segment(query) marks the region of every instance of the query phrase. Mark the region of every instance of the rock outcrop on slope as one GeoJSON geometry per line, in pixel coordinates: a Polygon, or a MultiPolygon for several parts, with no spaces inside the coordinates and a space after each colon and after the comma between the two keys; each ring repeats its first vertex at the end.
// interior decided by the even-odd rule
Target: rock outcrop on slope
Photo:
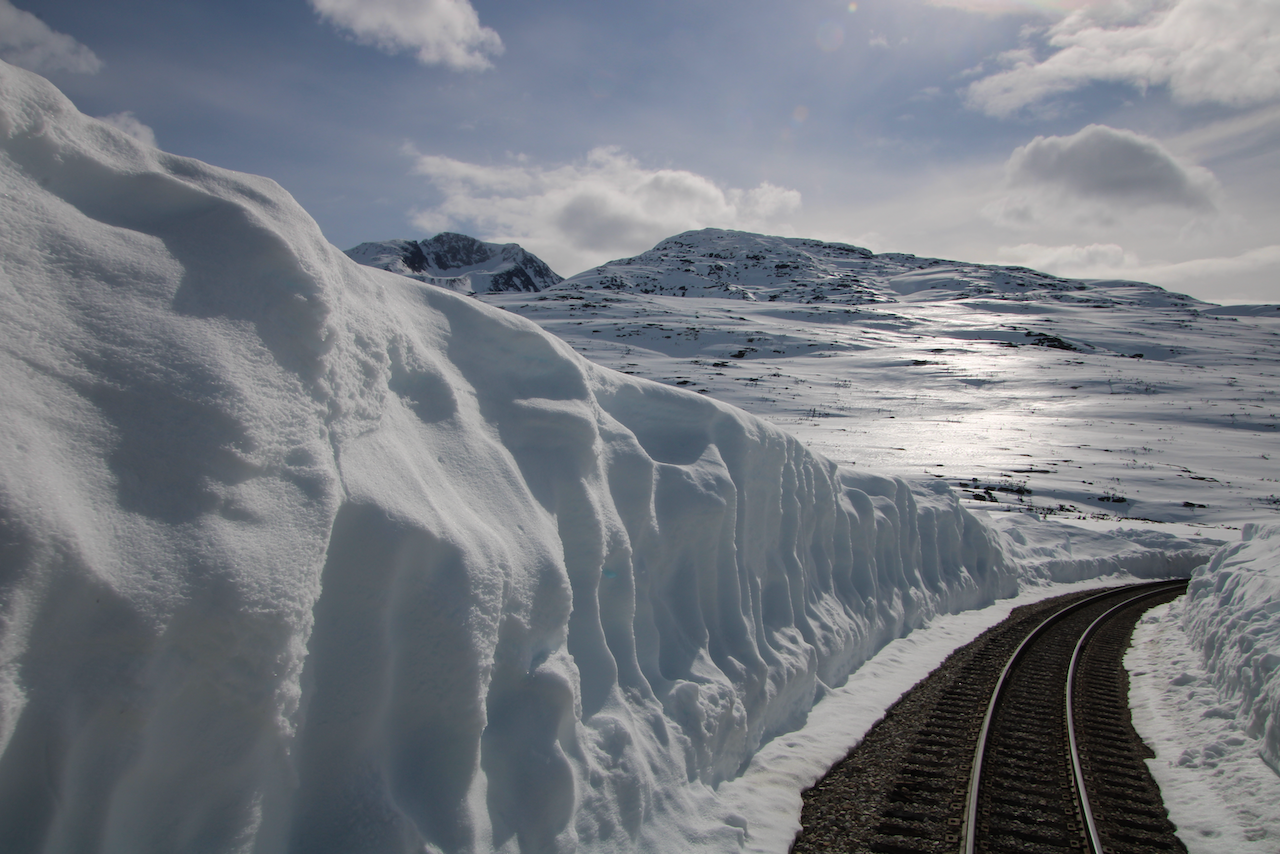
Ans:
{"type": "Polygon", "coordinates": [[[345,253],[360,264],[396,273],[427,283],[464,293],[537,292],[562,282],[562,278],[541,260],[514,243],[500,244],[486,243],[462,234],[443,232],[429,239],[418,241],[400,239],[363,243],[345,253]]]}

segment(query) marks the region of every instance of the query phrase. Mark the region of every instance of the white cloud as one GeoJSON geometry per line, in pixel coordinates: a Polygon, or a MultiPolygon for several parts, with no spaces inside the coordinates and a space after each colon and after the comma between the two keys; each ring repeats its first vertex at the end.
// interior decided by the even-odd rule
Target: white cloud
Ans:
{"type": "Polygon", "coordinates": [[[955,8],[967,11],[993,15],[1006,14],[1041,14],[1066,13],[1079,8],[1109,2],[1109,0],[927,0],[932,6],[955,8]]]}
{"type": "Polygon", "coordinates": [[[1280,280],[1280,245],[1264,246],[1232,256],[1208,257],[1176,262],[1142,262],[1137,255],[1115,244],[1048,246],[1028,243],[1010,247],[1000,247],[996,252],[1000,263],[1025,266],[1053,274],[1076,278],[1117,278],[1151,283],[1215,303],[1276,303],[1275,281],[1280,280]]]}
{"type": "Polygon", "coordinates": [[[993,116],[1007,116],[1061,94],[1074,91],[1098,81],[1128,83],[1144,91],[1151,86],[1168,86],[1174,98],[1184,103],[1218,103],[1239,106],[1257,105],[1280,98],[1280,3],[1270,0],[1133,0],[1122,2],[1090,4],[1073,12],[1047,29],[1047,42],[1054,52],[1042,60],[1026,49],[1006,53],[1000,58],[1009,68],[969,84],[968,104],[993,116]]]}
{"type": "Polygon", "coordinates": [[[129,135],[142,144],[152,147],[156,147],[156,138],[154,132],[150,127],[139,121],[130,110],[99,117],[99,120],[129,135]]]}
{"type": "Polygon", "coordinates": [[[1271,245],[1253,249],[1234,256],[1201,258],[1182,262],[1141,267],[1134,271],[1134,277],[1176,290],[1183,290],[1204,299],[1220,303],[1274,303],[1278,301],[1276,284],[1280,279],[1280,245],[1271,245]]]}
{"type": "Polygon", "coordinates": [[[1133,132],[1093,124],[1068,137],[1037,137],[1030,143],[1015,150],[1005,167],[1011,183],[1017,186],[1049,186],[1083,198],[1094,198],[1133,207],[1161,204],[1198,210],[1211,210],[1219,190],[1217,181],[1206,168],[1181,163],[1156,140],[1133,132]]]}
{"type": "Polygon", "coordinates": [[[684,170],[646,168],[616,147],[594,148],[583,161],[548,169],[519,162],[504,166],[482,166],[440,156],[412,153],[416,158],[414,172],[427,178],[445,198],[438,206],[414,213],[414,224],[428,232],[457,229],[491,240],[519,242],[566,275],[610,259],[642,252],[664,238],[689,229],[716,227],[791,233],[789,219],[801,209],[801,193],[764,183],[752,189],[725,189],[703,176],[684,170]]]}
{"type": "Polygon", "coordinates": [[[1085,245],[1047,246],[1031,243],[1008,247],[1000,246],[996,253],[1000,263],[1027,267],[1056,275],[1075,277],[1117,276],[1121,270],[1136,268],[1139,262],[1138,257],[1114,243],[1085,245]]]}
{"type": "Polygon", "coordinates": [[[841,240],[840,238],[833,238],[833,242],[848,242],[853,245],[867,249],[875,253],[881,253],[889,250],[884,248],[890,244],[886,237],[875,230],[860,234],[848,241],[841,240]]]}
{"type": "Polygon", "coordinates": [[[348,32],[360,43],[373,46],[389,54],[416,50],[418,61],[425,65],[442,65],[459,70],[476,70],[492,67],[488,57],[500,54],[503,50],[501,39],[495,31],[480,24],[477,13],[467,0],[309,0],[313,8],[335,27],[348,32]]]}
{"type": "Polygon", "coordinates": [[[1170,147],[1197,160],[1202,160],[1248,156],[1252,153],[1276,150],[1280,145],[1280,104],[1255,109],[1220,120],[1196,125],[1170,140],[1170,147]]]}
{"type": "Polygon", "coordinates": [[[11,64],[40,73],[63,71],[94,74],[102,68],[102,62],[91,50],[70,36],[54,31],[36,16],[15,7],[7,0],[0,0],[0,59],[11,64]]]}
{"type": "Polygon", "coordinates": [[[1015,150],[1005,165],[1007,194],[996,199],[983,210],[989,218],[1013,228],[1049,221],[1110,224],[1127,214],[1159,208],[1185,222],[1188,216],[1206,216],[1215,213],[1222,188],[1208,169],[1181,162],[1158,141],[1133,132],[1091,124],[1070,137],[1039,137],[1015,150]]]}

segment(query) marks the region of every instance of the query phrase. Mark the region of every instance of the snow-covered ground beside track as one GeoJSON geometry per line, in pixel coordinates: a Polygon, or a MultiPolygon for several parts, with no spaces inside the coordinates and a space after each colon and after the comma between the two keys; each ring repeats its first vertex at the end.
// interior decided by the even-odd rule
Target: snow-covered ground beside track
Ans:
{"type": "Polygon", "coordinates": [[[1211,564],[1196,572],[1188,596],[1150,611],[1138,626],[1126,663],[1131,678],[1131,700],[1136,728],[1157,755],[1148,763],[1164,795],[1167,808],[1191,854],[1272,854],[1280,844],[1280,776],[1275,773],[1280,682],[1275,651],[1280,649],[1280,563],[1276,528],[1265,531],[1246,530],[1250,539],[1223,548],[1211,564]]]}

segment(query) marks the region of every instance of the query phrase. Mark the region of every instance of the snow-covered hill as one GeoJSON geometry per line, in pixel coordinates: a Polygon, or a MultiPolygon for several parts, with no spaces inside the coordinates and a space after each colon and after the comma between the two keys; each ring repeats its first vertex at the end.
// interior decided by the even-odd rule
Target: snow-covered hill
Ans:
{"type": "Polygon", "coordinates": [[[326,242],[314,223],[276,183],[159,152],[81,114],[46,80],[0,63],[0,614],[0,849],[15,852],[735,851],[784,840],[795,816],[765,809],[758,784],[734,788],[762,747],[785,750],[814,707],[889,642],[1006,595],[1106,574],[1187,575],[1213,548],[1170,535],[1081,533],[1025,516],[988,520],[965,509],[944,479],[915,483],[836,465],[776,426],[716,399],[598,367],[531,322],[455,292],[356,264],[326,242]]]}
{"type": "Polygon", "coordinates": [[[1165,308],[1204,305],[1197,300],[1140,282],[1069,280],[1018,267],[1003,267],[927,258],[898,253],[875,254],[860,247],[800,238],[788,238],[709,228],[670,237],[641,255],[611,262],[575,276],[564,287],[568,289],[600,289],[662,295],[735,298],[753,301],[773,301],[850,306],[891,302],[908,303],[975,298],[1027,301],[1051,301],[1097,308],[1134,305],[1165,308]]]}
{"type": "Polygon", "coordinates": [[[363,265],[393,272],[424,282],[464,293],[536,292],[559,283],[563,280],[542,261],[516,244],[498,244],[486,243],[461,234],[443,232],[427,240],[415,241],[402,239],[363,243],[346,252],[347,256],[363,265]]]}
{"type": "Polygon", "coordinates": [[[776,423],[833,459],[912,479],[945,479],[972,507],[1013,508],[1080,521],[1135,520],[1233,526],[1280,521],[1280,475],[1271,460],[1280,460],[1280,315],[1263,307],[1216,307],[1142,283],[1065,280],[1025,270],[866,252],[855,247],[710,229],[665,240],[648,253],[592,269],[538,295],[494,295],[486,300],[534,320],[598,363],[725,400],[776,423]]]}

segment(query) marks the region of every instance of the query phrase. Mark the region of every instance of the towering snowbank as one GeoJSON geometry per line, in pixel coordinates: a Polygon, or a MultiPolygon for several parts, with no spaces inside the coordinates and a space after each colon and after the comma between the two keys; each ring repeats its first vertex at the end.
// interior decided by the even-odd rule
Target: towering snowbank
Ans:
{"type": "Polygon", "coordinates": [[[598,369],[528,322],[454,293],[357,265],[325,242],[315,225],[276,184],[154,151],[79,113],[42,78],[0,64],[0,616],[0,839],[6,851],[206,851],[305,852],[735,850],[751,823],[718,805],[715,785],[738,774],[764,739],[800,725],[814,701],[885,643],[942,612],[975,607],[1012,593],[1019,582],[994,532],[958,506],[951,493],[839,470],[772,426],[709,399],[598,369]]]}
{"type": "Polygon", "coordinates": [[[1248,734],[1261,740],[1260,756],[1280,775],[1280,527],[1260,527],[1250,524],[1243,529],[1241,542],[1220,548],[1211,561],[1193,574],[1184,610],[1183,627],[1204,658],[1205,668],[1221,693],[1240,702],[1239,716],[1248,734]]]}

